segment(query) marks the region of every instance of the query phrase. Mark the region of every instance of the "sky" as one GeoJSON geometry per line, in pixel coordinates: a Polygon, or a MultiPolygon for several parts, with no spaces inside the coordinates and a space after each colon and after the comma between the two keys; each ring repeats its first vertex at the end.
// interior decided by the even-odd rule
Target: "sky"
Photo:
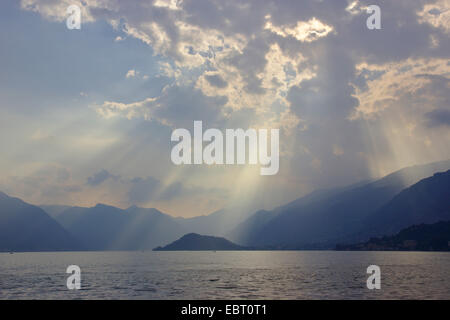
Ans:
{"type": "Polygon", "coordinates": [[[0,7],[0,190],[31,203],[88,206],[103,203],[124,208],[134,205],[157,208],[174,216],[204,215],[227,206],[243,206],[255,209],[271,209],[317,189],[335,187],[383,176],[401,168],[450,158],[450,0],[399,0],[393,1],[313,0],[309,1],[227,0],[2,0],[0,7]],[[170,159],[172,131],[177,128],[193,130],[193,120],[202,120],[204,128],[263,128],[280,130],[280,170],[275,176],[261,176],[256,165],[174,165],[170,159]],[[73,3],[81,7],[81,30],[69,30],[66,25],[67,7],[73,3]],[[367,29],[368,5],[378,5],[381,10],[381,29],[367,29]]]}

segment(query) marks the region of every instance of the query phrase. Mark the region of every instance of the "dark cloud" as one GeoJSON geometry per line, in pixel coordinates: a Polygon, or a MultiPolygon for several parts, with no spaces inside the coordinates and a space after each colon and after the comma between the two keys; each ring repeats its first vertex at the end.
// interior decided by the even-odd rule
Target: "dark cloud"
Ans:
{"type": "Polygon", "coordinates": [[[226,88],[228,84],[227,83],[223,78],[218,75],[206,75],[205,78],[211,85],[216,87],[219,88],[226,88]]]}
{"type": "Polygon", "coordinates": [[[112,179],[117,179],[118,177],[113,175],[106,170],[104,169],[87,178],[87,180],[86,184],[92,186],[96,186],[100,185],[107,180],[111,178],[112,179]]]}
{"type": "Polygon", "coordinates": [[[241,74],[246,84],[245,88],[249,93],[256,94],[264,94],[265,90],[261,85],[261,79],[259,79],[257,75],[263,71],[267,62],[265,55],[268,52],[270,45],[263,33],[260,38],[250,41],[245,48],[242,53],[237,53],[224,60],[229,64],[235,67],[241,74]]]}
{"type": "Polygon", "coordinates": [[[450,127],[450,110],[448,109],[437,109],[432,111],[425,114],[426,123],[428,127],[439,127],[443,126],[450,127]]]}
{"type": "Polygon", "coordinates": [[[179,127],[191,127],[194,120],[201,120],[211,125],[219,123],[223,121],[225,108],[224,107],[227,102],[227,98],[222,96],[217,96],[211,97],[204,95],[201,90],[186,86],[180,86],[174,85],[165,89],[163,93],[158,99],[156,103],[159,107],[153,109],[153,115],[158,119],[174,124],[179,127]]]}

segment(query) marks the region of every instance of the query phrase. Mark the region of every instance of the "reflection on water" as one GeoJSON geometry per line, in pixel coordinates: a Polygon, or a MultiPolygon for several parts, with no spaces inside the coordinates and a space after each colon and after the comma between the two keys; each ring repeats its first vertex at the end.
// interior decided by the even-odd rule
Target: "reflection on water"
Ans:
{"type": "Polygon", "coordinates": [[[0,299],[275,299],[450,299],[450,253],[386,252],[281,251],[250,252],[73,252],[51,253],[0,253],[0,299]],[[381,290],[368,290],[366,286],[366,268],[373,264],[381,266],[381,290]],[[65,269],[70,265],[78,265],[81,269],[81,290],[67,290],[65,269]]]}

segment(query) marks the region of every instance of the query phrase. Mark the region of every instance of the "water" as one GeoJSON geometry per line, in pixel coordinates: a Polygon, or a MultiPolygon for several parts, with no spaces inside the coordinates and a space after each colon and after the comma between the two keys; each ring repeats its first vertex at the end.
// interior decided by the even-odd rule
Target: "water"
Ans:
{"type": "Polygon", "coordinates": [[[450,253],[396,252],[345,252],[323,251],[260,251],[240,252],[71,252],[49,253],[0,253],[0,299],[450,299],[450,253]],[[67,290],[66,280],[69,275],[65,273],[67,266],[74,264],[80,266],[82,290],[67,290]],[[366,270],[372,263],[381,267],[381,290],[368,290],[366,286],[367,275],[366,270]]]}

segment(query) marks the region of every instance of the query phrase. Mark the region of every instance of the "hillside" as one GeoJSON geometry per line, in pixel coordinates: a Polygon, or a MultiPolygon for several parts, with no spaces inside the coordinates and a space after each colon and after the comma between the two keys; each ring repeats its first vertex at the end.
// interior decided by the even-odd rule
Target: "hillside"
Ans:
{"type": "Polygon", "coordinates": [[[220,210],[209,215],[187,218],[173,217],[163,213],[156,209],[133,206],[125,210],[107,205],[99,204],[92,208],[79,207],[57,206],[40,206],[45,210],[57,221],[72,234],[82,241],[86,247],[92,250],[148,250],[160,245],[169,243],[187,233],[195,233],[219,236],[226,234],[248,216],[248,211],[241,207],[233,207],[220,210]]]}
{"type": "Polygon", "coordinates": [[[159,245],[170,242],[186,233],[183,227],[178,224],[175,219],[155,209],[146,209],[133,206],[125,210],[118,208],[101,204],[91,208],[72,207],[57,215],[55,219],[65,228],[84,243],[91,250],[150,250],[159,245]]]}
{"type": "Polygon", "coordinates": [[[367,228],[367,232],[376,235],[387,235],[392,234],[406,227],[416,224],[426,223],[427,224],[434,223],[443,220],[450,220],[450,169],[448,171],[434,174],[433,176],[422,180],[416,184],[402,191],[365,221],[367,228]]]}
{"type": "Polygon", "coordinates": [[[286,205],[270,211],[261,211],[256,213],[229,234],[231,240],[250,246],[277,246],[297,248],[310,248],[310,244],[323,244],[333,247],[341,239],[352,237],[359,232],[366,229],[369,217],[376,217],[375,213],[401,191],[439,171],[445,171],[450,169],[450,160],[436,163],[402,169],[378,180],[346,187],[314,192],[308,196],[300,198],[286,205]]]}
{"type": "Polygon", "coordinates": [[[357,244],[347,245],[337,245],[335,250],[348,250],[379,251],[450,251],[450,221],[440,222],[432,224],[427,224],[415,225],[404,229],[394,236],[386,236],[379,238],[373,238],[366,242],[357,244]]]}
{"type": "Polygon", "coordinates": [[[208,236],[201,235],[192,233],[186,235],[166,246],[162,247],[158,247],[153,250],[158,251],[203,251],[208,250],[221,251],[228,250],[226,251],[239,250],[246,250],[247,248],[238,245],[231,242],[224,238],[208,236]]]}
{"type": "Polygon", "coordinates": [[[53,251],[80,250],[85,249],[75,238],[40,208],[26,203],[17,198],[10,197],[5,194],[0,192],[0,251],[53,251]]]}

